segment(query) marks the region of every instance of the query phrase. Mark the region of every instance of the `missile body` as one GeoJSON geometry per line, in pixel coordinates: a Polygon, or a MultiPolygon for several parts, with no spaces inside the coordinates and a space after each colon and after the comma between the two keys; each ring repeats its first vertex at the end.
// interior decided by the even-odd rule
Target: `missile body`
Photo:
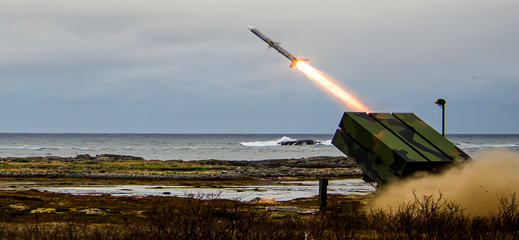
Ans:
{"type": "Polygon", "coordinates": [[[292,62],[290,66],[290,67],[294,67],[298,61],[308,61],[308,59],[299,59],[295,58],[295,57],[280,46],[281,42],[275,42],[273,41],[254,27],[248,25],[249,30],[256,35],[261,39],[266,42],[269,46],[268,49],[273,48],[275,49],[281,54],[287,58],[292,62]]]}

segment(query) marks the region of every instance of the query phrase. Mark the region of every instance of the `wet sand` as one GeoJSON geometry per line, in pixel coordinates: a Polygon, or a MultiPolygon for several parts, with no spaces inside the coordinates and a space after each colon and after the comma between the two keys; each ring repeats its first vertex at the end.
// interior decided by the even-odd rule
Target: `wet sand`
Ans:
{"type": "MultiPolygon", "coordinates": [[[[3,180],[0,184],[0,191],[5,190],[15,190],[19,191],[28,190],[33,190],[63,193],[68,193],[76,195],[100,195],[123,196],[171,196],[186,197],[202,195],[207,195],[218,196],[218,198],[242,201],[250,201],[258,198],[275,199],[278,201],[286,201],[301,198],[308,198],[319,194],[318,180],[298,180],[284,181],[272,180],[254,181],[234,183],[231,181],[221,182],[202,182],[198,183],[176,182],[141,182],[137,183],[125,181],[86,181],[62,180],[62,181],[39,179],[35,179],[27,181],[21,181],[18,179],[3,180]]],[[[328,190],[328,194],[347,195],[368,195],[376,189],[357,178],[350,179],[338,179],[329,181],[328,190]]]]}

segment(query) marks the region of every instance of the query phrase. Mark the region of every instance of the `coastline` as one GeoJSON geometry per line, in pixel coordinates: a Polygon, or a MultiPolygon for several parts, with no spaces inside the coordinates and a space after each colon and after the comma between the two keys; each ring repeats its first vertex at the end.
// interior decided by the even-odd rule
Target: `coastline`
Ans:
{"type": "Polygon", "coordinates": [[[192,161],[172,160],[168,161],[154,160],[145,160],[141,157],[107,154],[101,154],[94,157],[89,155],[78,155],[72,158],[51,156],[47,157],[5,158],[0,158],[0,177],[9,178],[64,178],[126,180],[181,180],[204,181],[239,180],[286,179],[346,178],[351,177],[360,177],[362,174],[353,161],[345,157],[315,157],[295,159],[270,159],[257,161],[213,160],[198,160],[192,161]]]}

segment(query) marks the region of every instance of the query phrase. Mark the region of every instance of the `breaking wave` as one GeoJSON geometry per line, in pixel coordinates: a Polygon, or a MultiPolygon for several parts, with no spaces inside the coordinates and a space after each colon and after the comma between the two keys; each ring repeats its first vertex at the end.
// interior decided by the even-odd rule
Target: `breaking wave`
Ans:
{"type": "MultiPolygon", "coordinates": [[[[279,146],[282,144],[280,143],[289,142],[298,141],[298,139],[294,139],[286,136],[281,137],[281,138],[273,140],[261,141],[241,142],[240,144],[244,146],[251,147],[270,147],[279,146]]],[[[330,146],[332,145],[331,140],[317,140],[311,139],[317,143],[314,145],[323,145],[330,146]]]]}
{"type": "Polygon", "coordinates": [[[463,143],[455,143],[459,148],[464,149],[483,149],[502,148],[510,148],[519,147],[519,144],[517,143],[506,144],[502,143],[503,144],[491,143],[484,143],[486,144],[476,143],[465,142],[463,143]]]}

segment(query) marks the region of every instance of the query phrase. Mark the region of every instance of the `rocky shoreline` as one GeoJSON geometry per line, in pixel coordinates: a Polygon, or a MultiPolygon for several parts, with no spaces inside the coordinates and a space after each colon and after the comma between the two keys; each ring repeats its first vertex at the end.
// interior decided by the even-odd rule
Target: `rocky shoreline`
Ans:
{"type": "Polygon", "coordinates": [[[210,181],[217,180],[248,180],[270,178],[292,178],[301,179],[324,178],[334,178],[357,177],[361,176],[362,172],[358,169],[353,161],[345,157],[316,157],[296,159],[275,159],[256,161],[201,160],[197,161],[193,161],[171,160],[181,164],[186,164],[195,163],[206,166],[218,166],[217,172],[181,172],[175,173],[165,172],[131,173],[102,172],[90,171],[52,170],[43,163],[48,162],[80,162],[92,164],[102,163],[104,161],[117,161],[122,163],[133,160],[136,161],[149,162],[140,157],[108,154],[102,154],[94,157],[89,155],[78,155],[74,158],[54,157],[4,158],[0,159],[1,164],[5,164],[10,162],[21,163],[39,162],[34,167],[12,170],[2,169],[0,172],[0,177],[21,178],[78,178],[101,179],[128,180],[134,179],[139,180],[206,180],[210,181]]]}

